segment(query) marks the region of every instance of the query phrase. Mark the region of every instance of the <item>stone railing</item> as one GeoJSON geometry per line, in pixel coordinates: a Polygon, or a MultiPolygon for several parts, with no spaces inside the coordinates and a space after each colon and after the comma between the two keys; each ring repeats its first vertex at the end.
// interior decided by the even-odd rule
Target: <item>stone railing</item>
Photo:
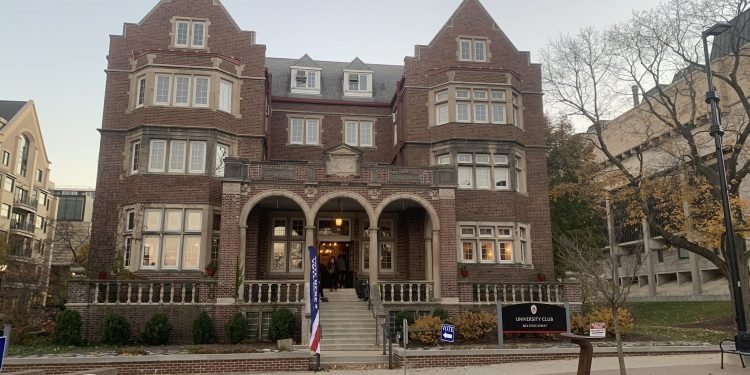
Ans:
{"type": "Polygon", "coordinates": [[[424,303],[432,301],[433,297],[434,283],[430,281],[395,281],[391,282],[383,281],[377,284],[379,289],[381,301],[386,304],[397,303],[424,303]]]}
{"type": "Polygon", "coordinates": [[[101,281],[97,280],[86,283],[88,290],[88,299],[83,301],[71,301],[79,303],[83,302],[95,305],[151,305],[174,304],[205,304],[214,302],[215,281],[189,280],[160,280],[156,281],[124,280],[101,281]]]}
{"type": "Polygon", "coordinates": [[[504,303],[510,304],[517,303],[538,303],[561,304],[565,302],[565,283],[548,283],[540,282],[538,283],[508,283],[486,284],[473,284],[473,298],[474,302],[483,303],[494,303],[498,301],[504,303]]]}
{"type": "Polygon", "coordinates": [[[304,301],[304,280],[281,280],[265,281],[253,280],[244,282],[240,291],[240,301],[247,304],[302,304],[304,301]]]}

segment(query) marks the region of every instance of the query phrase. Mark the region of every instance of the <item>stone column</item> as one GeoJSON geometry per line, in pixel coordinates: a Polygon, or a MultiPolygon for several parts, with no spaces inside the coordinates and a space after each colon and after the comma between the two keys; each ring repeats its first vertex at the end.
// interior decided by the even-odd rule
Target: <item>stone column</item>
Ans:
{"type": "Polygon", "coordinates": [[[429,233],[425,232],[425,236],[424,240],[425,244],[425,279],[428,281],[433,281],[433,263],[432,256],[433,248],[432,241],[431,232],[429,233]]]}
{"type": "Polygon", "coordinates": [[[369,281],[371,288],[376,285],[378,281],[379,267],[379,258],[378,229],[376,226],[372,226],[368,229],[369,231],[369,269],[368,273],[369,281]]]}
{"type": "MultiPolygon", "coordinates": [[[[655,279],[654,262],[654,258],[652,253],[651,244],[651,240],[650,229],[647,221],[644,219],[642,222],[642,234],[643,238],[644,254],[646,263],[647,271],[647,277],[649,288],[649,297],[655,297],[657,293],[657,287],[655,279]]],[[[632,276],[638,276],[636,275],[629,275],[632,276]]]]}
{"type": "Polygon", "coordinates": [[[441,299],[442,294],[440,266],[441,262],[440,241],[440,231],[433,229],[432,232],[432,273],[434,284],[434,298],[437,300],[441,299]]]}
{"type": "MultiPolygon", "coordinates": [[[[241,224],[239,227],[240,232],[239,235],[239,246],[238,261],[241,266],[242,277],[241,275],[242,281],[246,280],[245,279],[246,269],[247,265],[246,261],[247,243],[247,228],[248,228],[246,224],[241,224]]],[[[242,283],[237,291],[237,298],[241,300],[242,296],[242,292],[244,287],[242,283]]]]}

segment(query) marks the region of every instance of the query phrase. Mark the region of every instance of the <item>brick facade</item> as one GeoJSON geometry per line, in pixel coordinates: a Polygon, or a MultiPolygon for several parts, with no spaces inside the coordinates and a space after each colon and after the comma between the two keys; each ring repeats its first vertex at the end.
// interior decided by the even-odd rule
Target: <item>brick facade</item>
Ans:
{"type": "MultiPolygon", "coordinates": [[[[404,66],[368,65],[356,59],[350,63],[315,61],[306,55],[297,61],[266,57],[265,46],[256,44],[254,32],[240,30],[218,0],[177,0],[161,2],[139,24],[126,24],[123,35],[111,36],[89,270],[91,277],[119,277],[112,269],[124,268],[139,279],[203,278],[202,269],[213,260],[218,260],[215,290],[217,327],[242,308],[243,281],[303,281],[305,274],[291,269],[291,249],[283,259],[274,257],[273,215],[303,218],[305,227],[278,246],[317,246],[328,238],[317,231],[317,219],[344,216],[350,220],[350,233],[336,240],[346,244],[355,277],[383,281],[434,281],[436,302],[454,305],[471,301],[460,285],[475,283],[529,282],[553,272],[545,156],[544,122],[541,95],[541,68],[511,44],[477,0],[465,0],[428,46],[416,46],[414,57],[406,57],[404,66]],[[460,86],[483,87],[505,92],[503,124],[461,123],[454,121],[435,126],[435,92],[460,86]],[[460,222],[473,222],[512,227],[513,248],[520,247],[520,225],[528,226],[527,253],[501,264],[495,251],[482,263],[479,248],[465,279],[458,274],[460,222]],[[507,166],[507,189],[457,189],[457,164],[436,165],[437,152],[455,156],[459,153],[500,154],[511,160],[507,166]],[[146,229],[146,209],[160,214],[185,209],[203,213],[197,268],[179,246],[167,263],[166,238],[195,238],[186,228],[170,232],[164,227],[146,229]],[[374,228],[381,218],[392,221],[394,229],[376,241],[393,243],[390,264],[380,256],[371,262],[384,267],[375,277],[362,270],[368,220],[374,228]],[[196,104],[197,76],[211,81],[206,107],[177,106],[177,77],[192,84],[188,94],[196,104]],[[369,71],[371,97],[346,97],[343,70],[369,71]],[[206,35],[202,48],[175,47],[179,24],[201,24],[206,35]],[[486,48],[484,62],[459,61],[459,39],[481,37],[486,48]],[[319,119],[316,138],[307,145],[309,133],[292,142],[291,120],[302,115],[319,119]],[[293,71],[307,69],[323,79],[314,96],[295,93],[300,77],[290,77],[293,71]],[[353,119],[371,124],[371,134],[362,136],[363,147],[345,146],[348,122],[353,119]],[[144,268],[152,258],[144,256],[146,238],[156,239],[155,264],[144,268]],[[135,228],[125,228],[129,210],[135,211],[135,228]],[[195,157],[204,161],[203,172],[192,172],[195,157]],[[222,144],[230,150],[222,163],[216,153],[222,144]],[[156,105],[158,96],[172,97],[173,105],[156,105]],[[193,141],[203,145],[203,154],[193,150],[193,141]],[[134,243],[127,256],[125,241],[134,243]],[[167,86],[159,86],[162,79],[172,79],[167,86]],[[518,108],[519,117],[512,117],[514,106],[518,108]],[[218,242],[218,254],[211,250],[218,242]],[[289,270],[280,272],[271,265],[289,270]]],[[[182,316],[187,319],[199,310],[188,310],[182,316]]],[[[196,31],[186,25],[190,41],[196,31]]]]}

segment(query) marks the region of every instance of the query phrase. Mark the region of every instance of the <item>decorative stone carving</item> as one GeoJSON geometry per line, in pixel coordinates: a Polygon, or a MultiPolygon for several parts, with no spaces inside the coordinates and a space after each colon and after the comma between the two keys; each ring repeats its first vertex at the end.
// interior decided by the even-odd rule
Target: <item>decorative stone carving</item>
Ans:
{"type": "Polygon", "coordinates": [[[379,197],[380,192],[380,188],[370,188],[368,191],[371,198],[374,199],[378,199],[379,197]]]}
{"type": "Polygon", "coordinates": [[[343,144],[330,149],[325,152],[326,158],[326,174],[344,177],[349,176],[358,176],[359,174],[361,161],[361,152],[354,148],[344,144],[343,144]]]}
{"type": "Polygon", "coordinates": [[[311,198],[315,196],[317,193],[317,188],[314,186],[308,186],[307,188],[306,186],[305,192],[306,196],[311,198]]]}

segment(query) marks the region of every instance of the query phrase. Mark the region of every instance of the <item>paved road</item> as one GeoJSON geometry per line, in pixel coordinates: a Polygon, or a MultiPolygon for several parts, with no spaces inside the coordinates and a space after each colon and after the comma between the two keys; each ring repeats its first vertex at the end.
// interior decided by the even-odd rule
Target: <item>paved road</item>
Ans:
{"type": "MultiPolygon", "coordinates": [[[[750,375],[750,369],[742,369],[736,355],[730,359],[725,355],[725,370],[720,370],[719,365],[720,358],[719,354],[705,354],[699,355],[626,357],[626,363],[628,370],[628,375],[663,375],[667,374],[690,375],[710,375],[741,374],[750,375]]],[[[564,375],[575,374],[577,367],[577,360],[562,360],[558,361],[546,361],[469,367],[431,369],[409,369],[406,374],[423,375],[515,375],[564,375]]],[[[614,375],[619,374],[617,358],[594,358],[592,367],[594,375],[614,375]]],[[[394,370],[337,370],[324,372],[328,374],[395,375],[404,373],[403,368],[394,370]]],[[[299,375],[294,373],[273,373],[277,375],[299,375]]]]}

